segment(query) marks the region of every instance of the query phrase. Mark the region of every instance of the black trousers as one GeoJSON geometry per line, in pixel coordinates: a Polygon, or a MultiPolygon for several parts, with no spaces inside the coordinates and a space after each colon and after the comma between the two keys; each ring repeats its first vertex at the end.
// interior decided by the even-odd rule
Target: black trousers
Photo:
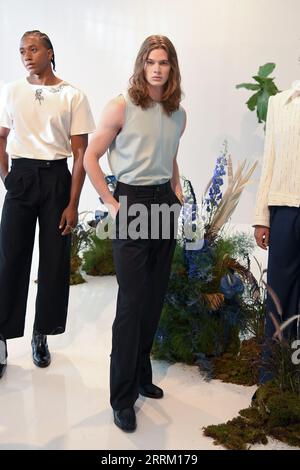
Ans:
{"type": "MultiPolygon", "coordinates": [[[[158,325],[170,274],[171,264],[176,244],[177,224],[180,211],[180,203],[171,188],[170,183],[155,186],[134,186],[118,183],[114,196],[121,202],[121,208],[117,216],[117,238],[113,240],[113,252],[118,284],[117,310],[113,328],[110,379],[111,399],[111,404],[114,409],[121,409],[133,406],[138,396],[138,385],[152,383],[152,371],[150,359],[150,354],[155,333],[158,325]],[[155,225],[153,217],[151,218],[151,208],[155,204],[165,204],[169,207],[174,206],[168,221],[166,216],[161,216],[158,221],[159,229],[158,239],[153,237],[149,229],[148,239],[139,238],[135,239],[130,235],[121,239],[123,228],[121,218],[122,204],[120,196],[127,196],[128,211],[135,203],[141,203],[148,209],[147,220],[148,228],[155,225]],[[169,226],[170,232],[168,238],[163,239],[163,222],[169,226]]],[[[129,216],[127,225],[136,220],[134,216],[129,216]]]]}
{"type": "MultiPolygon", "coordinates": [[[[300,299],[300,208],[296,207],[280,206],[270,206],[270,231],[267,282],[277,295],[281,304],[283,315],[282,319],[278,314],[276,307],[272,298],[269,294],[267,296],[265,330],[265,343],[263,347],[262,361],[263,363],[260,373],[260,383],[263,383],[272,378],[272,374],[268,369],[268,361],[271,353],[270,348],[272,344],[272,337],[275,331],[274,324],[268,312],[272,312],[279,324],[293,316],[300,313],[299,305],[300,299]]],[[[293,321],[283,332],[283,336],[291,343],[297,336],[297,321],[293,321]]]]}
{"type": "Polygon", "coordinates": [[[37,219],[39,223],[39,259],[38,282],[34,330],[42,334],[56,334],[64,332],[66,323],[69,291],[70,257],[70,235],[62,236],[59,227],[59,222],[63,211],[69,203],[71,183],[71,175],[68,168],[66,159],[53,161],[44,161],[33,159],[22,158],[12,160],[11,170],[5,180],[5,184],[7,191],[3,207],[0,231],[0,334],[7,339],[23,336],[31,265],[37,219]]]}

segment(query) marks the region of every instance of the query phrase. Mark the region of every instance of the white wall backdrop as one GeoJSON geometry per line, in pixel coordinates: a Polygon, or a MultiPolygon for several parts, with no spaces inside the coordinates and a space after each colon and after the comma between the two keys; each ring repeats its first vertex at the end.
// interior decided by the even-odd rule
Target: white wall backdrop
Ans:
{"type": "MultiPolygon", "coordinates": [[[[260,65],[273,60],[277,65],[274,74],[279,89],[288,88],[293,80],[299,78],[300,32],[299,24],[300,12],[300,0],[294,0],[162,0],[25,0],[0,0],[0,81],[7,82],[24,76],[25,72],[20,61],[18,50],[20,37],[26,30],[39,29],[49,34],[55,49],[58,76],[82,88],[88,96],[97,121],[102,108],[108,100],[126,88],[137,51],[145,37],[151,34],[163,34],[169,36],[176,46],[181,68],[185,98],[183,104],[188,114],[188,126],[182,142],[178,158],[182,174],[191,179],[199,196],[211,174],[215,160],[226,137],[234,162],[245,157],[251,160],[261,159],[263,147],[263,130],[257,123],[255,114],[248,111],[245,104],[250,92],[234,89],[237,83],[250,80],[260,65]]],[[[260,167],[255,175],[255,183],[245,191],[242,201],[233,219],[237,223],[251,223],[255,194],[260,171],[260,167]]],[[[81,200],[81,210],[96,208],[98,202],[96,193],[87,181],[81,200]]],[[[0,194],[0,205],[2,205],[4,191],[1,185],[0,194]]]]}

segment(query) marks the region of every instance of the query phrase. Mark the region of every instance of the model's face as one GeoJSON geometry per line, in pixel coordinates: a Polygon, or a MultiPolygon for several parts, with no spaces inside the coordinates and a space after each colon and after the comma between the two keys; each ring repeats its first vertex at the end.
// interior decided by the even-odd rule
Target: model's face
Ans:
{"type": "Polygon", "coordinates": [[[168,58],[167,52],[163,49],[153,49],[148,56],[145,62],[144,69],[145,78],[149,85],[156,87],[161,87],[166,84],[168,80],[171,67],[168,58]]]}
{"type": "Polygon", "coordinates": [[[31,75],[39,75],[45,71],[50,65],[51,67],[52,50],[47,49],[43,41],[39,38],[35,36],[28,36],[23,38],[20,44],[20,53],[23,64],[30,74],[31,75]]]}

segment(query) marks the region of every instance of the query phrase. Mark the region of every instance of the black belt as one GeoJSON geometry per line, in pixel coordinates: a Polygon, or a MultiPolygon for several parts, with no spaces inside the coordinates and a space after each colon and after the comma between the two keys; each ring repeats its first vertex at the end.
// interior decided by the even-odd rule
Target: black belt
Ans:
{"type": "Polygon", "coordinates": [[[116,189],[128,194],[128,193],[137,194],[135,195],[142,194],[149,195],[149,196],[153,194],[168,194],[171,190],[171,185],[170,181],[167,182],[162,184],[154,185],[131,185],[120,182],[117,182],[117,184],[116,189]]]}
{"type": "Polygon", "coordinates": [[[67,165],[67,158],[55,160],[43,160],[39,159],[23,158],[12,158],[11,161],[12,167],[18,167],[22,168],[29,167],[43,167],[48,168],[67,165]]]}

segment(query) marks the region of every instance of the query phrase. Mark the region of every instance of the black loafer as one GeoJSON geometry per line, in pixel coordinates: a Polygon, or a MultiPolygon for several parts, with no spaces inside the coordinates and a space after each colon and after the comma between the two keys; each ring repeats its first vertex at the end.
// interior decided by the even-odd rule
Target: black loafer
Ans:
{"type": "Polygon", "coordinates": [[[135,412],[133,407],[129,407],[131,408],[126,408],[119,410],[113,410],[114,419],[114,423],[122,430],[126,432],[131,432],[135,431],[136,427],[136,419],[135,412]]]}
{"type": "Polygon", "coordinates": [[[150,398],[158,399],[162,398],[164,394],[162,389],[157,386],[153,384],[148,384],[144,385],[140,385],[139,388],[139,393],[143,396],[150,398]]]}
{"type": "Polygon", "coordinates": [[[51,362],[51,356],[48,348],[47,341],[47,336],[45,335],[33,333],[31,344],[32,346],[32,355],[34,364],[38,367],[43,368],[48,367],[51,362]]]}

